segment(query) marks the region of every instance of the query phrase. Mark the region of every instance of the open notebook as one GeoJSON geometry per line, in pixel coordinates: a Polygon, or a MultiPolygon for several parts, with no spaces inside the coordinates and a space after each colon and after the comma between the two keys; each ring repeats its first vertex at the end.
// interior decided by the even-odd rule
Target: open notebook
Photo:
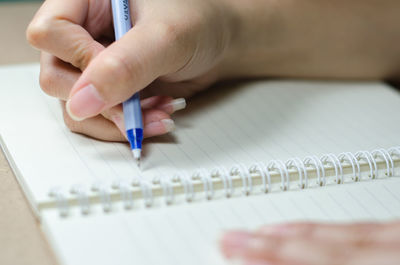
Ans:
{"type": "Polygon", "coordinates": [[[175,115],[177,131],[165,136],[146,140],[141,173],[134,164],[127,144],[101,142],[71,132],[65,127],[58,101],[43,94],[38,85],[39,66],[33,65],[0,67],[0,125],[1,145],[17,177],[33,208],[42,221],[42,226],[62,264],[224,264],[218,252],[217,240],[221,231],[233,228],[255,229],[263,224],[300,220],[337,222],[391,220],[400,218],[400,172],[400,148],[395,146],[399,144],[400,122],[400,93],[381,83],[356,83],[305,81],[257,81],[220,86],[189,100],[187,109],[175,115]]]}

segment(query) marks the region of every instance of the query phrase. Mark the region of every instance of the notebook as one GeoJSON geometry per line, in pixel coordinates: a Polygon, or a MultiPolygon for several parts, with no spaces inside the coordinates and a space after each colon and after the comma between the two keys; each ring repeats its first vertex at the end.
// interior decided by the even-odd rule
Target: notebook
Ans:
{"type": "Polygon", "coordinates": [[[260,80],[222,84],[188,100],[188,108],[173,115],[177,130],[167,135],[145,140],[141,172],[134,164],[127,144],[98,141],[69,131],[64,124],[58,101],[44,94],[38,84],[39,65],[32,64],[0,67],[0,143],[9,162],[61,264],[226,264],[218,250],[218,238],[223,231],[231,229],[255,229],[266,224],[299,221],[346,222],[399,220],[400,216],[400,152],[399,143],[400,121],[400,93],[381,82],[347,82],[292,80],[260,80]]]}

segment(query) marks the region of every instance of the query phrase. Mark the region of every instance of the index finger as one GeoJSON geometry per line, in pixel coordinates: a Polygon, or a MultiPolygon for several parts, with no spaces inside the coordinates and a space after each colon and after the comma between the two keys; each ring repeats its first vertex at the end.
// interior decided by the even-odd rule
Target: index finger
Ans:
{"type": "MultiPolygon", "coordinates": [[[[70,63],[81,70],[85,69],[90,60],[105,48],[99,42],[95,41],[88,31],[83,26],[88,24],[89,15],[98,9],[104,13],[109,6],[108,1],[93,1],[89,11],[89,6],[88,1],[76,0],[70,0],[66,1],[60,0],[46,0],[43,4],[32,20],[26,32],[27,38],[31,45],[39,49],[54,55],[64,61],[70,63]]],[[[102,17],[97,17],[97,23],[106,23],[107,21],[102,17]]],[[[94,23],[94,20],[89,23],[94,23]]]]}

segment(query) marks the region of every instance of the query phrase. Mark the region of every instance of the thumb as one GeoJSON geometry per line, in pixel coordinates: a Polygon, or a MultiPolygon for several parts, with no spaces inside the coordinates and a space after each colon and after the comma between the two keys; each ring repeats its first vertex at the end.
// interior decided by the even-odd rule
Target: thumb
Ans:
{"type": "Polygon", "coordinates": [[[71,117],[76,120],[81,120],[98,115],[99,113],[120,103],[128,99],[135,93],[144,88],[160,76],[175,72],[182,68],[190,58],[189,52],[182,52],[190,49],[182,49],[182,38],[177,37],[176,30],[166,25],[150,26],[141,26],[137,25],[121,38],[105,49],[95,58],[90,63],[72,89],[67,104],[67,111],[71,117]]]}

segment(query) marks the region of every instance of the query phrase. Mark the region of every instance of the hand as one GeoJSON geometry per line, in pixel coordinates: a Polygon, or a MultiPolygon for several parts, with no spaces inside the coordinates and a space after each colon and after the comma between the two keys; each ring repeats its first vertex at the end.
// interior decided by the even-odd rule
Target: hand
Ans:
{"type": "Polygon", "coordinates": [[[231,26],[229,9],[221,1],[209,0],[174,0],[170,1],[154,0],[141,0],[131,1],[132,18],[134,26],[124,37],[113,43],[113,33],[110,0],[46,0],[27,29],[27,38],[32,45],[42,51],[40,82],[42,89],[50,95],[61,99],[63,106],[65,121],[69,128],[76,132],[83,133],[100,139],[123,141],[123,117],[120,104],[134,93],[143,89],[142,97],[157,96],[142,100],[145,137],[166,133],[173,128],[173,122],[170,118],[170,114],[186,105],[182,99],[173,101],[172,97],[187,97],[213,83],[221,72],[220,64],[228,50],[231,39],[231,26]]]}
{"type": "Polygon", "coordinates": [[[397,265],[400,261],[400,222],[384,224],[348,224],[344,225],[303,223],[266,226],[255,232],[236,231],[225,234],[221,242],[222,252],[227,258],[244,261],[240,264],[294,265],[397,265]]]}

